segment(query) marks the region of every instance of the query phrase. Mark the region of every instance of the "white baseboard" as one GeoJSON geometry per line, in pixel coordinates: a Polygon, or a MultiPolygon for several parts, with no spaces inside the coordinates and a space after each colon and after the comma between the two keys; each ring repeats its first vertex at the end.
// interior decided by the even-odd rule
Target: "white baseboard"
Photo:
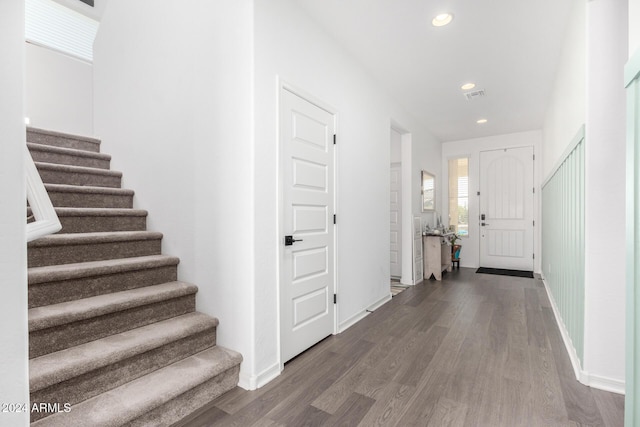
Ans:
{"type": "Polygon", "coordinates": [[[338,325],[338,334],[343,332],[370,314],[370,312],[375,310],[391,300],[392,296],[389,294],[372,304],[362,311],[357,313],[338,325]]]}
{"type": "Polygon", "coordinates": [[[391,293],[388,294],[368,307],[367,308],[368,311],[374,311],[378,308],[390,301],[391,301],[392,297],[391,293]]]}
{"type": "Polygon", "coordinates": [[[625,382],[615,379],[609,378],[593,375],[589,375],[589,385],[594,388],[623,395],[625,394],[625,382]]]}
{"type": "Polygon", "coordinates": [[[625,394],[625,382],[615,379],[590,374],[582,368],[581,363],[571,339],[568,331],[560,313],[552,293],[542,273],[541,277],[547,294],[564,343],[568,353],[576,378],[580,383],[598,389],[619,394],[625,394]]]}
{"type": "Polygon", "coordinates": [[[365,310],[362,311],[357,313],[348,319],[338,325],[338,333],[341,333],[348,329],[348,328],[352,326],[365,317],[370,314],[365,310]]]}
{"type": "Polygon", "coordinates": [[[262,387],[277,377],[281,374],[280,363],[275,363],[270,367],[264,370],[260,373],[256,375],[251,375],[246,373],[240,372],[238,386],[246,390],[255,390],[262,387]]]}

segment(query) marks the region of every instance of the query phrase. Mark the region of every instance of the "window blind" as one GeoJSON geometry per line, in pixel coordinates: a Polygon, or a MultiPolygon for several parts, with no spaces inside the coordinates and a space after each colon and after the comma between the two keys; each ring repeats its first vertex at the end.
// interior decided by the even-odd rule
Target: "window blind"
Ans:
{"type": "Polygon", "coordinates": [[[97,21],[51,0],[25,0],[25,37],[27,41],[62,52],[87,61],[92,62],[93,58],[93,45],[99,25],[97,21]]]}

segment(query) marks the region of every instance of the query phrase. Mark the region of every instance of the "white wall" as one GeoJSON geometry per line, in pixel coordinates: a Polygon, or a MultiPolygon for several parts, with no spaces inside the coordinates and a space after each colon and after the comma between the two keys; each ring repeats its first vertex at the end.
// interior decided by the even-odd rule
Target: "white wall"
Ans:
{"type": "Polygon", "coordinates": [[[627,5],[623,2],[613,2],[605,0],[594,0],[587,3],[587,112],[585,145],[586,153],[586,238],[585,246],[586,270],[585,369],[590,376],[592,386],[618,388],[624,383],[625,325],[625,271],[621,262],[621,251],[625,246],[625,201],[626,99],[623,72],[628,57],[627,40],[627,5]]]}
{"type": "Polygon", "coordinates": [[[103,139],[103,151],[113,154],[112,168],[124,172],[123,186],[136,190],[135,206],[150,210],[148,229],[164,232],[163,253],[180,256],[179,278],[199,285],[198,310],[219,318],[218,344],[242,352],[241,384],[246,387],[254,373],[254,269],[252,107],[253,31],[252,0],[190,1],[189,6],[168,0],[111,0],[105,10],[95,44],[94,75],[95,134],[103,139]]]}
{"type": "MultiPolygon", "coordinates": [[[[392,120],[411,132],[415,159],[414,169],[425,167],[439,174],[440,146],[415,120],[399,109],[353,59],[333,39],[328,36],[290,0],[255,2],[255,21],[256,77],[255,81],[256,213],[256,262],[257,300],[263,302],[257,306],[256,335],[260,340],[256,363],[258,372],[265,377],[278,366],[278,314],[277,310],[278,254],[281,237],[277,233],[278,215],[277,160],[278,156],[277,109],[278,79],[296,87],[331,106],[337,111],[337,193],[338,313],[338,323],[344,326],[363,316],[367,307],[389,296],[389,174],[390,158],[389,133],[392,120]]],[[[412,199],[419,199],[419,187],[415,187],[412,199]]],[[[416,185],[420,174],[415,171],[416,185]]]]}
{"type": "MultiPolygon", "coordinates": [[[[439,203],[443,207],[442,212],[443,221],[446,223],[448,215],[448,161],[453,158],[469,157],[469,237],[462,237],[461,266],[475,268],[479,267],[480,232],[479,225],[479,200],[476,194],[479,190],[479,160],[480,152],[504,148],[534,146],[534,153],[539,153],[541,148],[541,131],[529,131],[518,133],[442,143],[442,152],[443,190],[438,198],[439,203]]],[[[534,164],[534,184],[536,191],[534,198],[534,220],[539,224],[540,212],[540,205],[539,201],[540,191],[541,163],[538,159],[534,164]]],[[[535,272],[540,272],[540,256],[538,256],[540,245],[540,227],[535,227],[534,252],[536,256],[534,267],[535,272]]]]}
{"type": "MultiPolygon", "coordinates": [[[[24,2],[20,0],[3,0],[0,4],[0,93],[0,186],[0,271],[2,294],[0,301],[0,324],[3,328],[0,349],[0,402],[29,405],[27,300],[25,221],[25,194],[23,158],[25,140],[23,92],[24,54],[24,2]]],[[[30,413],[26,412],[0,412],[0,426],[28,426],[30,413]]]]}
{"type": "Polygon", "coordinates": [[[630,58],[636,51],[640,49],[640,0],[628,0],[628,4],[629,8],[628,13],[628,25],[629,37],[628,52],[630,58]]]}
{"type": "Polygon", "coordinates": [[[561,59],[556,76],[552,95],[547,109],[543,128],[542,167],[542,181],[546,180],[554,167],[576,134],[585,123],[586,117],[586,13],[587,2],[583,0],[572,0],[573,7],[567,27],[561,54],[561,59]]]}
{"type": "Polygon", "coordinates": [[[26,42],[25,106],[25,115],[29,117],[31,126],[40,128],[89,136],[93,135],[93,83],[92,64],[71,57],[53,50],[26,42]]]}

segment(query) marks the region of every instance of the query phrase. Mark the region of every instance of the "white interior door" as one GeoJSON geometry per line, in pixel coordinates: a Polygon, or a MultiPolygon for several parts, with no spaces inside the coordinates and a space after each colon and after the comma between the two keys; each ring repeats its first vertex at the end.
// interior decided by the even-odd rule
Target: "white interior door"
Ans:
{"type": "Polygon", "coordinates": [[[281,95],[281,169],[283,229],[280,290],[281,306],[281,347],[283,363],[334,332],[334,147],[335,119],[333,114],[282,88],[281,95]]]}
{"type": "Polygon", "coordinates": [[[391,166],[390,183],[390,271],[390,275],[399,279],[402,275],[402,254],[401,250],[402,246],[402,216],[401,212],[402,204],[402,190],[401,165],[395,164],[391,166]]]}
{"type": "Polygon", "coordinates": [[[534,223],[533,146],[480,152],[480,266],[484,267],[533,271],[534,252],[533,231],[534,223]]]}

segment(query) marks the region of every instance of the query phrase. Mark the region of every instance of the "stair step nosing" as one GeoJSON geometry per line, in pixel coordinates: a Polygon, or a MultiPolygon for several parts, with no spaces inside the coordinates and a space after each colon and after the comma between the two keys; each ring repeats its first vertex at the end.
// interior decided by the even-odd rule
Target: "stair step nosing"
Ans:
{"type": "Polygon", "coordinates": [[[48,192],[71,193],[100,194],[107,195],[130,196],[134,195],[134,190],[129,189],[93,186],[84,186],[65,184],[44,183],[45,188],[48,192]]]}
{"type": "Polygon", "coordinates": [[[199,333],[216,328],[219,323],[217,319],[198,312],[194,312],[155,323],[66,349],[30,360],[30,391],[33,392],[107,366],[199,333]],[[113,342],[113,336],[117,337],[117,342],[113,342]]]}
{"type": "Polygon", "coordinates": [[[126,217],[131,216],[140,217],[144,217],[148,216],[148,211],[140,209],[116,208],[86,208],[64,207],[54,208],[58,216],[71,217],[83,217],[87,216],[92,217],[126,217]]]}
{"type": "Polygon", "coordinates": [[[92,297],[45,306],[37,307],[29,309],[29,332],[31,332],[71,323],[125,310],[185,296],[197,293],[197,286],[184,282],[177,281],[156,285],[148,286],[140,288],[92,297]]]}
{"type": "Polygon", "coordinates": [[[44,135],[46,135],[68,139],[93,143],[100,145],[101,141],[100,139],[94,137],[84,136],[55,131],[32,127],[27,127],[27,135],[30,133],[34,133],[44,135]]]}
{"type": "Polygon", "coordinates": [[[54,163],[42,162],[34,162],[38,170],[46,170],[70,173],[86,174],[97,175],[120,178],[122,177],[122,172],[118,171],[114,171],[106,169],[94,168],[90,167],[67,165],[63,165],[54,163]]]}
{"type": "MultiPolygon", "coordinates": [[[[74,207],[55,207],[54,209],[58,217],[144,217],[148,216],[148,211],[140,209],[126,208],[96,208],[74,207]]],[[[31,207],[27,207],[27,214],[29,215],[31,211],[31,207]]]]}
{"type": "Polygon", "coordinates": [[[90,277],[128,272],[132,271],[145,270],[168,266],[174,266],[179,264],[179,258],[165,255],[151,255],[149,256],[135,257],[104,260],[78,263],[36,267],[32,267],[28,269],[28,281],[29,285],[56,281],[76,279],[84,277],[90,277]]]}
{"type": "Polygon", "coordinates": [[[114,231],[112,232],[73,233],[65,233],[49,235],[28,243],[28,248],[74,245],[125,242],[156,240],[162,239],[163,234],[159,232],[149,231],[114,231]]]}
{"type": "Polygon", "coordinates": [[[47,145],[31,142],[27,142],[27,146],[29,150],[53,153],[60,154],[64,154],[73,156],[78,157],[90,158],[98,160],[111,161],[111,155],[103,153],[87,151],[85,150],[62,147],[47,145]]]}
{"type": "Polygon", "coordinates": [[[121,386],[82,402],[74,406],[73,410],[67,413],[61,412],[33,423],[33,427],[53,425],[58,426],[65,426],[80,419],[96,425],[99,421],[89,415],[99,416],[104,418],[98,425],[120,425],[125,424],[166,403],[238,365],[242,362],[242,356],[238,353],[218,346],[214,346],[189,357],[136,379],[121,386]],[[155,384],[153,398],[148,400],[150,383],[155,384]],[[175,378],[181,378],[180,382],[176,384],[175,378]]]}

